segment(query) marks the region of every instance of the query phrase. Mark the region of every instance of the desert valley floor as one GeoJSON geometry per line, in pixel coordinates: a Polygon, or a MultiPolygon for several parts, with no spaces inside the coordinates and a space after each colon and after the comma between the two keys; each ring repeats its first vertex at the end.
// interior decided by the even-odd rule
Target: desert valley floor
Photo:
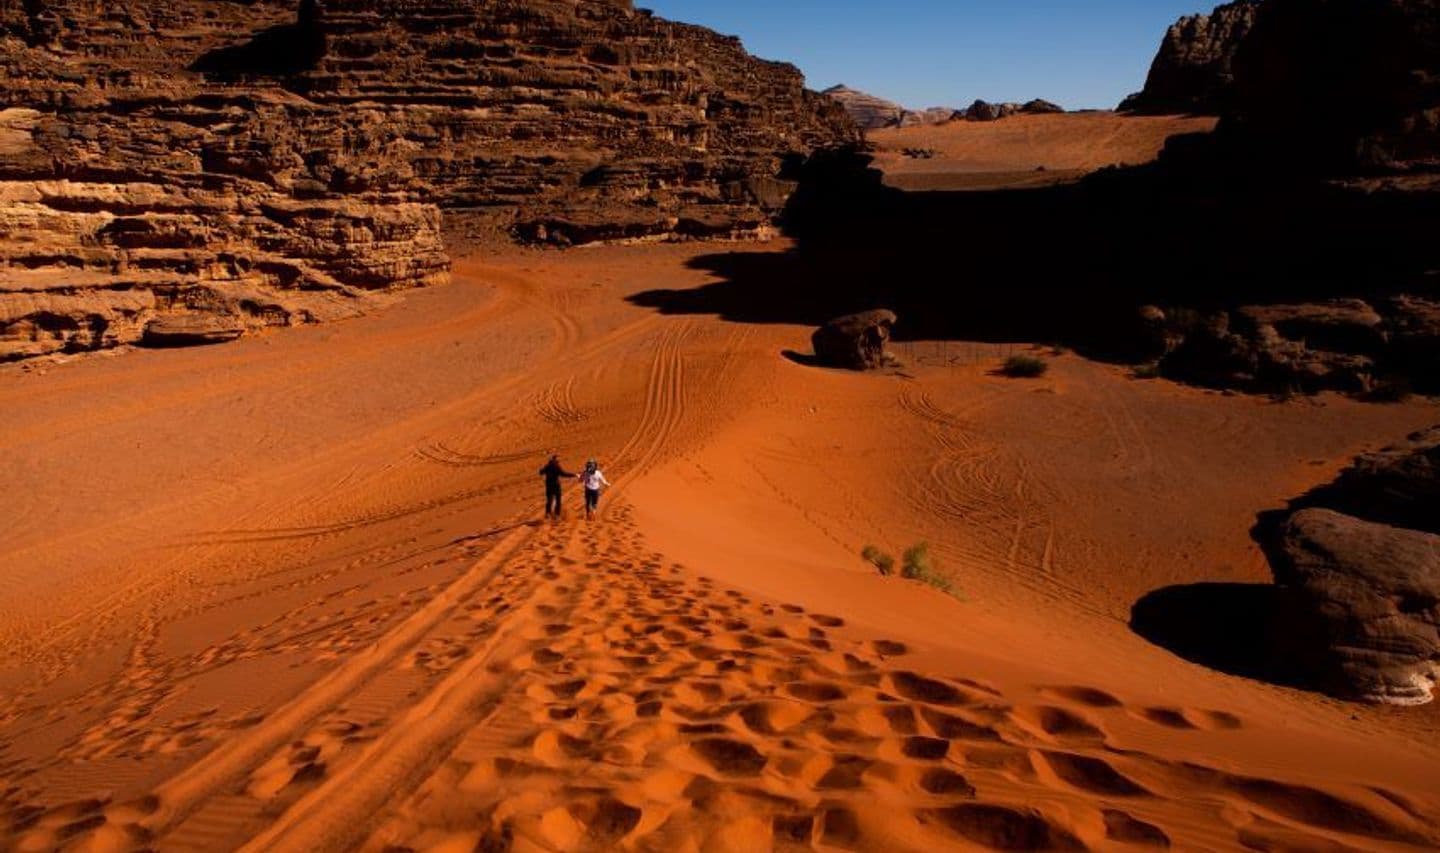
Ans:
{"type": "Polygon", "coordinates": [[[773,846],[926,851],[942,848],[1421,849],[1440,843],[1440,720],[1432,709],[1367,708],[1213,672],[1147,643],[1128,628],[1131,605],[1156,588],[1199,581],[1268,582],[1270,572],[1247,533],[1255,515],[1331,478],[1350,456],[1434,423],[1431,404],[1368,405],[1333,396],[1285,403],[1136,379],[1126,369],[1059,354],[1046,378],[1025,382],[991,375],[1010,346],[901,344],[902,369],[874,376],[816,370],[781,354],[808,348],[809,328],[656,310],[634,294],[714,284],[701,257],[730,247],[698,244],[507,252],[458,263],[452,285],[412,293],[383,314],[191,351],[145,351],[0,372],[0,464],[5,480],[0,552],[0,849],[530,849],[758,850],[773,846]],[[554,450],[572,467],[597,455],[616,485],[598,522],[540,523],[539,465],[554,450]],[[927,539],[959,595],[876,574],[858,555],[868,543],[896,552],[927,539]]]}

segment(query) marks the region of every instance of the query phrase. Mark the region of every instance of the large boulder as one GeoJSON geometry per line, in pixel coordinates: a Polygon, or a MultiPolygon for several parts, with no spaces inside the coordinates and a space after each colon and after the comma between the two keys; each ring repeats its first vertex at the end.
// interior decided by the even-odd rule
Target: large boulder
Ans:
{"type": "Polygon", "coordinates": [[[146,324],[141,341],[143,345],[153,347],[181,347],[223,343],[239,339],[245,332],[245,325],[240,317],[186,312],[177,312],[158,316],[146,324]]]}
{"type": "Polygon", "coordinates": [[[1271,555],[1275,578],[1287,595],[1279,618],[1286,640],[1278,651],[1314,679],[1319,687],[1339,696],[1387,704],[1412,705],[1428,703],[1440,674],[1440,536],[1363,520],[1327,509],[1312,508],[1298,511],[1283,524],[1271,555]]]}
{"type": "Polygon", "coordinates": [[[834,319],[815,332],[812,341],[817,358],[823,365],[858,370],[881,369],[891,361],[886,348],[897,318],[893,312],[884,309],[868,311],[834,319]]]}

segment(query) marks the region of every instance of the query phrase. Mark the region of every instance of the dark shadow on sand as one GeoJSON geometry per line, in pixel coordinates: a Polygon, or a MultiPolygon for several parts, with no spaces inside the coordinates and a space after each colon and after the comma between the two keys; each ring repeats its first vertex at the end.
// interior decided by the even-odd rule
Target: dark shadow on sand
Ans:
{"type": "Polygon", "coordinates": [[[1433,235],[1440,227],[1440,198],[1343,192],[1321,181],[1273,178],[1208,157],[1205,140],[1177,136],[1161,164],[1099,172],[1077,183],[1043,188],[960,192],[904,192],[884,185],[864,154],[845,151],[818,154],[792,174],[800,183],[784,214],[785,231],[797,241],[792,251],[728,251],[699,256],[690,263],[720,279],[697,289],[647,291],[630,300],[667,314],[708,314],[739,322],[817,325],[842,314],[881,306],[899,314],[896,338],[1063,344],[1091,357],[1124,360],[1137,356],[1138,306],[1152,304],[1200,309],[1250,303],[1389,293],[1416,284],[1438,261],[1433,235]]]}
{"type": "Polygon", "coordinates": [[[1276,633],[1282,630],[1286,592],[1280,587],[1268,584],[1203,583],[1165,587],[1147,594],[1132,606],[1130,626],[1140,637],[1191,662],[1230,674],[1305,689],[1316,689],[1312,680],[1292,667],[1276,652],[1294,639],[1276,633]]]}

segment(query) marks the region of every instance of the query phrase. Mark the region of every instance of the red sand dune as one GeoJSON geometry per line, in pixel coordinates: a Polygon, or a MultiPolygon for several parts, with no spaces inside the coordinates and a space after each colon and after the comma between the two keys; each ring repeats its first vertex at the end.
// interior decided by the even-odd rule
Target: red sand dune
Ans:
{"type": "Polygon", "coordinates": [[[1131,116],[1102,112],[1041,115],[1019,115],[992,122],[956,121],[941,125],[871,131],[867,137],[876,148],[876,162],[892,186],[914,190],[955,190],[1053,184],[1111,165],[1137,165],[1153,160],[1171,135],[1210,131],[1217,120],[1202,116],[1131,116]],[[906,150],[931,152],[928,158],[907,157],[906,150]]]}
{"type": "Polygon", "coordinates": [[[991,376],[1006,347],[903,345],[904,372],[861,376],[813,369],[780,357],[807,344],[809,328],[660,314],[623,299],[639,291],[707,284],[687,260],[720,249],[707,245],[510,253],[459,265],[455,285],[414,294],[387,314],[212,348],[85,359],[40,371],[0,370],[0,459],[7,512],[0,523],[0,849],[188,850],[759,849],[796,843],[827,849],[924,850],[958,847],[1419,850],[1440,843],[1440,750],[1434,712],[1359,707],[1204,670],[1144,642],[1125,627],[1131,602],[1164,584],[1268,579],[1246,531],[1255,514],[1331,477],[1348,456],[1434,421],[1430,405],[1370,406],[1335,397],[1287,404],[1132,379],[1124,370],[1061,354],[1040,381],[991,376]],[[616,483],[599,522],[540,525],[537,468],[552,449],[573,466],[596,454],[616,483]],[[960,595],[877,575],[857,555],[870,542],[896,552],[924,538],[960,595]]]}

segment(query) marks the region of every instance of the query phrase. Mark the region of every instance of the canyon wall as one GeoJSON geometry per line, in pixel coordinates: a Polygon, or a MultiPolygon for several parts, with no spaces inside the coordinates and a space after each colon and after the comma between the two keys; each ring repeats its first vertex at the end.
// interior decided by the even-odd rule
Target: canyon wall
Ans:
{"type": "Polygon", "coordinates": [[[445,241],[517,239],[563,245],[606,239],[738,236],[765,232],[790,195],[785,164],[819,146],[851,141],[857,132],[839,107],[806,90],[796,68],[749,57],[737,39],[660,19],[618,0],[305,1],[299,4],[221,0],[25,0],[0,14],[0,360],[134,343],[175,344],[227,339],[259,327],[314,322],[350,315],[386,301],[385,292],[443,281],[449,272],[445,241]]]}
{"type": "Polygon", "coordinates": [[[1184,113],[1219,114],[1230,101],[1234,80],[1234,61],[1240,45],[1254,25],[1259,6],[1258,0],[1240,0],[1220,6],[1210,13],[1183,17],[1166,32],[1148,75],[1144,89],[1120,105],[1121,110],[1149,114],[1173,114],[1184,113]]]}

